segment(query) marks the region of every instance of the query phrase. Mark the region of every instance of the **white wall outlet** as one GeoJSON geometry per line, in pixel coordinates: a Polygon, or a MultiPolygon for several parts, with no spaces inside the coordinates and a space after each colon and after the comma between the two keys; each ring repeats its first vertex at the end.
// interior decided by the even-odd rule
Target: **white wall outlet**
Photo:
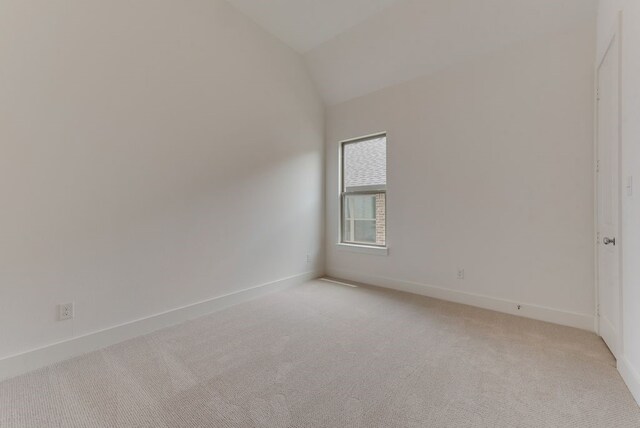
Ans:
{"type": "Polygon", "coordinates": [[[58,317],[60,321],[74,318],[74,303],[72,302],[70,303],[61,304],[58,306],[59,314],[58,312],[58,317]]]}
{"type": "Polygon", "coordinates": [[[457,279],[459,280],[463,280],[465,276],[465,270],[462,268],[458,268],[457,271],[457,279]]]}
{"type": "Polygon", "coordinates": [[[627,196],[629,197],[633,196],[633,178],[632,176],[628,176],[626,182],[626,186],[625,184],[627,196]]]}
{"type": "Polygon", "coordinates": [[[307,252],[306,259],[306,263],[309,264],[312,262],[312,258],[310,254],[308,253],[307,252]]]}

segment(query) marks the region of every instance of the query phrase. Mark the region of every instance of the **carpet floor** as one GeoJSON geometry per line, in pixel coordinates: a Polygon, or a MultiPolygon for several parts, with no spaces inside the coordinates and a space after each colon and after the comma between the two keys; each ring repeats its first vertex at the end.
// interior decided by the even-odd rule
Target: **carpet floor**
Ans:
{"type": "Polygon", "coordinates": [[[0,427],[444,427],[640,427],[640,411],[616,370],[614,359],[602,341],[593,333],[408,294],[368,287],[353,287],[318,280],[42,369],[0,383],[0,427]]]}

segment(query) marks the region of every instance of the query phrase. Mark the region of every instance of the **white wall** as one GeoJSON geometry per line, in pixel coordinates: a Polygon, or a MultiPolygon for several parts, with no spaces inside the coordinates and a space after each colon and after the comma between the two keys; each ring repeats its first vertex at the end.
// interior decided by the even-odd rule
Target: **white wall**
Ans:
{"type": "Polygon", "coordinates": [[[589,329],[594,329],[593,102],[593,61],[595,54],[595,13],[589,21],[552,35],[515,45],[505,50],[329,108],[327,114],[327,272],[333,276],[398,288],[589,329]],[[381,131],[388,131],[388,257],[346,252],[336,246],[338,223],[338,141],[381,131]],[[465,280],[456,280],[457,268],[465,268],[465,280]],[[518,311],[515,304],[525,305],[518,311]]]}
{"type": "Polygon", "coordinates": [[[600,58],[608,43],[619,12],[622,11],[622,127],[621,131],[622,141],[621,153],[622,160],[621,178],[624,187],[627,177],[633,177],[635,189],[632,196],[627,195],[624,188],[622,194],[622,227],[621,231],[622,259],[623,315],[623,350],[617,366],[636,399],[640,404],[640,215],[640,200],[639,196],[640,164],[640,2],[636,0],[601,0],[598,21],[598,58],[600,58]]]}
{"type": "Polygon", "coordinates": [[[220,0],[34,0],[7,0],[0,2],[0,241],[0,358],[285,277],[322,270],[324,129],[323,108],[299,56],[220,0]],[[76,320],[56,322],[56,304],[75,301],[76,320]]]}

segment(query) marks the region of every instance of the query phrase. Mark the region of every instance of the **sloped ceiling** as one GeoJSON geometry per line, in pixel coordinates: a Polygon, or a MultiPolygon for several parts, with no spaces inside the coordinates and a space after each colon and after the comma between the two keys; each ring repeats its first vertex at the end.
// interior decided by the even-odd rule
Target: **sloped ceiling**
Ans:
{"type": "Polygon", "coordinates": [[[247,15],[282,41],[301,53],[305,53],[357,24],[362,22],[400,0],[226,0],[241,12],[247,15]]]}
{"type": "Polygon", "coordinates": [[[450,65],[530,39],[540,37],[577,25],[595,25],[597,0],[268,0],[227,0],[232,4],[303,55],[326,103],[332,105],[417,77],[435,72],[450,65]]]}

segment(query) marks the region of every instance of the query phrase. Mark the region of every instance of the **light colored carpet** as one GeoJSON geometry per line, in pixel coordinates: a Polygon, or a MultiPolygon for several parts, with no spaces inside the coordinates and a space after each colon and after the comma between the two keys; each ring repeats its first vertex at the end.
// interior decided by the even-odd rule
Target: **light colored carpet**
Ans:
{"type": "Polygon", "coordinates": [[[461,427],[640,427],[640,411],[615,369],[614,360],[600,339],[592,333],[407,294],[366,287],[355,288],[313,280],[306,284],[28,374],[0,383],[0,427],[461,427]]]}

